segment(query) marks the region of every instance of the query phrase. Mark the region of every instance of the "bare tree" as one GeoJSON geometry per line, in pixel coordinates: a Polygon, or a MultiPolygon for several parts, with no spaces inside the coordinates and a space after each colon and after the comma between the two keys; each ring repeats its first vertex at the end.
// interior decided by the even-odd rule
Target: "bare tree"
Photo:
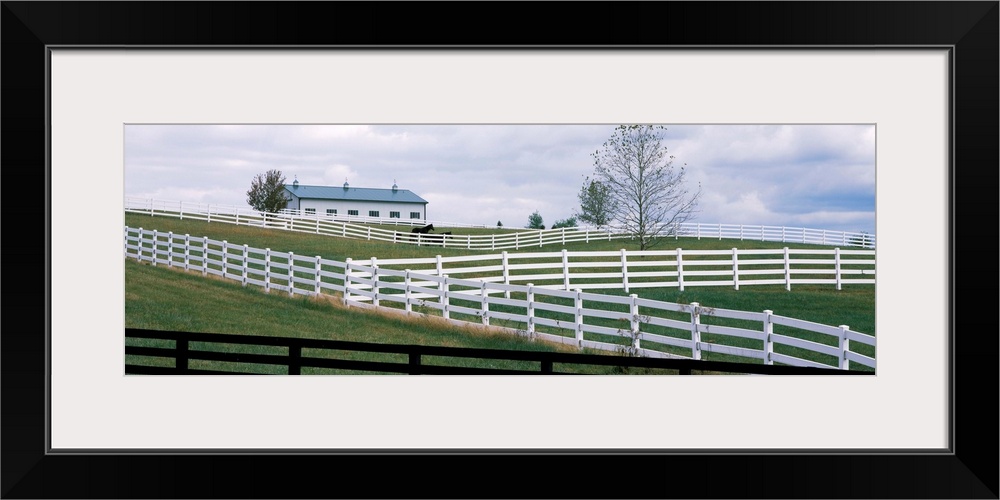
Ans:
{"type": "Polygon", "coordinates": [[[612,219],[636,239],[643,250],[655,245],[659,238],[672,234],[679,224],[690,220],[694,215],[701,192],[700,185],[695,193],[690,193],[685,184],[685,167],[674,168],[674,156],[669,155],[663,140],[664,127],[647,125],[622,125],[616,128],[611,138],[604,143],[601,149],[592,154],[595,168],[594,175],[608,189],[612,202],[612,219]]]}

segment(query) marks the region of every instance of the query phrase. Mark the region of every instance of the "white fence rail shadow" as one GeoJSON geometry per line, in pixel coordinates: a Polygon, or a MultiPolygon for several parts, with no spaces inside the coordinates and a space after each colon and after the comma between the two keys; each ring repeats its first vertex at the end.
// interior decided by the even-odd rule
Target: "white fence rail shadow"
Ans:
{"type": "Polygon", "coordinates": [[[435,314],[455,323],[494,326],[530,338],[632,355],[700,359],[705,352],[729,355],[741,361],[748,359],[799,366],[848,369],[853,362],[874,369],[876,359],[851,349],[853,342],[875,347],[875,336],[850,330],[847,325],[830,326],[777,315],[771,311],[751,312],[706,307],[697,303],[679,304],[639,298],[636,294],[621,296],[582,292],[581,288],[562,290],[540,286],[457,278],[442,274],[380,267],[377,258],[370,262],[338,261],[240,245],[214,239],[124,227],[124,254],[129,259],[214,275],[263,288],[267,292],[312,295],[340,295],[345,305],[373,307],[409,314],[435,314]]]}
{"type": "MultiPolygon", "coordinates": [[[[435,232],[425,234],[379,228],[370,225],[411,225],[412,221],[351,216],[301,215],[260,212],[243,207],[172,201],[163,201],[125,197],[125,211],[149,215],[272,228],[331,236],[424,246],[436,246],[474,250],[517,250],[556,244],[627,239],[631,236],[615,228],[576,227],[543,230],[509,229],[489,234],[446,234],[435,232]]],[[[708,239],[732,239],[797,243],[863,248],[874,248],[874,236],[870,234],[788,227],[721,224],[686,223],[676,225],[665,233],[665,237],[708,239]]],[[[419,225],[435,224],[437,228],[485,227],[437,221],[427,221],[419,225]]]]}

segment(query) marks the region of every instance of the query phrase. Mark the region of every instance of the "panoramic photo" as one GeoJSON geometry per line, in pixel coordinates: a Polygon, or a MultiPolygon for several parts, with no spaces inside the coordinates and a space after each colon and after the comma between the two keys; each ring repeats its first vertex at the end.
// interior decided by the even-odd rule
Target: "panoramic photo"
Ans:
{"type": "Polygon", "coordinates": [[[476,374],[689,375],[771,374],[874,375],[876,364],[875,125],[707,125],[665,124],[511,125],[275,125],[130,124],[124,125],[124,232],[125,298],[124,366],[126,374],[423,375],[476,374]]]}

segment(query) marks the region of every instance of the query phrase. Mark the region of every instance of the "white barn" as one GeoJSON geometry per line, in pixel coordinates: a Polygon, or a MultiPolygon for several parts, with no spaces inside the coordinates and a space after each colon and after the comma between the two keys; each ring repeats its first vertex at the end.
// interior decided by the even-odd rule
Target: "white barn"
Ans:
{"type": "Polygon", "coordinates": [[[388,219],[396,218],[412,221],[425,221],[427,201],[410,191],[401,189],[395,184],[389,189],[350,187],[346,181],[342,187],[300,185],[296,179],[291,185],[285,184],[285,191],[288,202],[285,208],[303,215],[316,215],[342,218],[355,217],[374,217],[388,219]]]}

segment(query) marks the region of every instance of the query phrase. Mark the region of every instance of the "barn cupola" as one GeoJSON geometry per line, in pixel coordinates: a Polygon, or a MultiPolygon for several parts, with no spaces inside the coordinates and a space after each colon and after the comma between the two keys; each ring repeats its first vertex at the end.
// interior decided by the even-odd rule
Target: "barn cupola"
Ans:
{"type": "Polygon", "coordinates": [[[348,184],[346,177],[345,179],[345,183],[343,184],[343,188],[345,191],[349,189],[349,182],[348,184]]]}
{"type": "Polygon", "coordinates": [[[398,187],[396,183],[396,181],[394,178],[394,183],[392,186],[392,190],[393,192],[397,192],[398,191],[398,187]]]}
{"type": "Polygon", "coordinates": [[[293,189],[297,189],[297,188],[299,184],[298,180],[296,175],[292,185],[293,187],[293,189]]]}

